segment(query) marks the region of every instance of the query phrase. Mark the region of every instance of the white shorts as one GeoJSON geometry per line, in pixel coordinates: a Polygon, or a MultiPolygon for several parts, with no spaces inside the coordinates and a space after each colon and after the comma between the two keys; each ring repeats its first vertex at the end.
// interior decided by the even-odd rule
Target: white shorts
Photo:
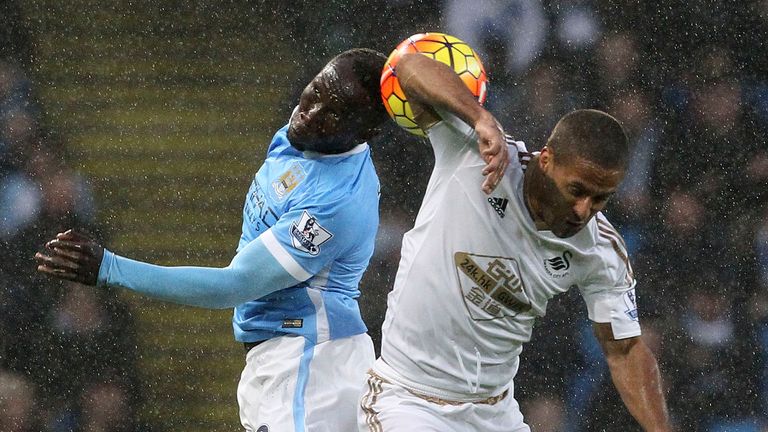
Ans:
{"type": "Polygon", "coordinates": [[[530,428],[525,424],[517,403],[512,395],[508,394],[477,403],[468,403],[445,401],[418,395],[401,386],[389,382],[369,371],[358,411],[358,432],[530,432],[530,428]]]}
{"type": "Polygon", "coordinates": [[[251,349],[248,353],[237,391],[241,422],[247,432],[353,432],[357,430],[356,412],[361,388],[366,378],[365,372],[372,366],[375,359],[373,344],[367,333],[351,337],[328,341],[314,346],[305,338],[298,336],[282,336],[264,342],[251,349]]]}

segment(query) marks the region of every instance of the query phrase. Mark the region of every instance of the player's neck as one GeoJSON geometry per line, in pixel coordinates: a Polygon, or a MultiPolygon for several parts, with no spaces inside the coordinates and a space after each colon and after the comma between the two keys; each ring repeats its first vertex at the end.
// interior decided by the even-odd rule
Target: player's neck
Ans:
{"type": "Polygon", "coordinates": [[[523,193],[524,203],[529,214],[535,225],[537,230],[547,230],[548,228],[541,214],[541,206],[538,197],[541,191],[540,187],[543,174],[538,166],[538,156],[534,156],[529,162],[524,175],[523,188],[523,193]]]}

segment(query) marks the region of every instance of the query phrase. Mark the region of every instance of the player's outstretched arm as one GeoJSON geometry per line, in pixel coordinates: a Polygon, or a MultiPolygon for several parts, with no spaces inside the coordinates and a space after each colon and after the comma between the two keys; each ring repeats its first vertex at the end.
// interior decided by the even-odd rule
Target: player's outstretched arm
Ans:
{"type": "Polygon", "coordinates": [[[401,58],[396,67],[398,78],[413,110],[419,126],[425,129],[437,120],[438,116],[432,108],[451,112],[469,125],[473,126],[478,136],[478,143],[481,155],[487,164],[483,171],[486,178],[483,184],[483,191],[488,194],[498,185],[508,164],[508,151],[503,131],[495,117],[481,106],[461,80],[450,67],[420,54],[406,54],[401,58]]]}
{"type": "Polygon", "coordinates": [[[151,297],[180,304],[210,308],[225,308],[232,307],[294,285],[300,282],[293,274],[289,274],[267,249],[260,239],[256,239],[241,250],[226,268],[192,267],[165,267],[128,259],[109,252],[87,236],[71,230],[61,234],[46,244],[47,254],[35,254],[38,265],[38,271],[57,278],[75,281],[91,285],[109,285],[123,287],[151,297]]]}
{"type": "Polygon", "coordinates": [[[660,372],[654,355],[640,337],[633,337],[619,340],[615,340],[610,324],[604,323],[593,323],[593,330],[604,352],[610,369],[612,380],[627,408],[645,431],[668,432],[672,430],[670,424],[665,399],[663,393],[660,372]]]}

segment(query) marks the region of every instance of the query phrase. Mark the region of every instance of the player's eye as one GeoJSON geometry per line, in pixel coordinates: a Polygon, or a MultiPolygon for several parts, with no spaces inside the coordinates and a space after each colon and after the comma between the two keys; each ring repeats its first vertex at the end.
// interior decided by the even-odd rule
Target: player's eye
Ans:
{"type": "Polygon", "coordinates": [[[314,87],[314,96],[319,99],[321,95],[318,87],[314,87]]]}
{"type": "Polygon", "coordinates": [[[584,195],[584,191],[581,187],[574,185],[570,185],[567,189],[568,193],[575,197],[580,197],[584,195]]]}

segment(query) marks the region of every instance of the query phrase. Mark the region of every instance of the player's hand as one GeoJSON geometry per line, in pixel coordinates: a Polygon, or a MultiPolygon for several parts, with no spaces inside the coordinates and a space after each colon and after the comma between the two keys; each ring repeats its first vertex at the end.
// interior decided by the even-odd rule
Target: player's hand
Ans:
{"type": "Polygon", "coordinates": [[[501,180],[509,163],[508,149],[503,130],[497,120],[490,113],[480,118],[475,125],[475,130],[478,136],[478,145],[480,153],[486,164],[482,172],[485,177],[482,187],[484,193],[489,194],[497,187],[501,180]]]}
{"type": "Polygon", "coordinates": [[[46,243],[47,253],[35,253],[38,271],[47,275],[88,285],[96,285],[100,266],[105,249],[88,236],[71,229],[65,232],[57,234],[56,238],[46,243]]]}

